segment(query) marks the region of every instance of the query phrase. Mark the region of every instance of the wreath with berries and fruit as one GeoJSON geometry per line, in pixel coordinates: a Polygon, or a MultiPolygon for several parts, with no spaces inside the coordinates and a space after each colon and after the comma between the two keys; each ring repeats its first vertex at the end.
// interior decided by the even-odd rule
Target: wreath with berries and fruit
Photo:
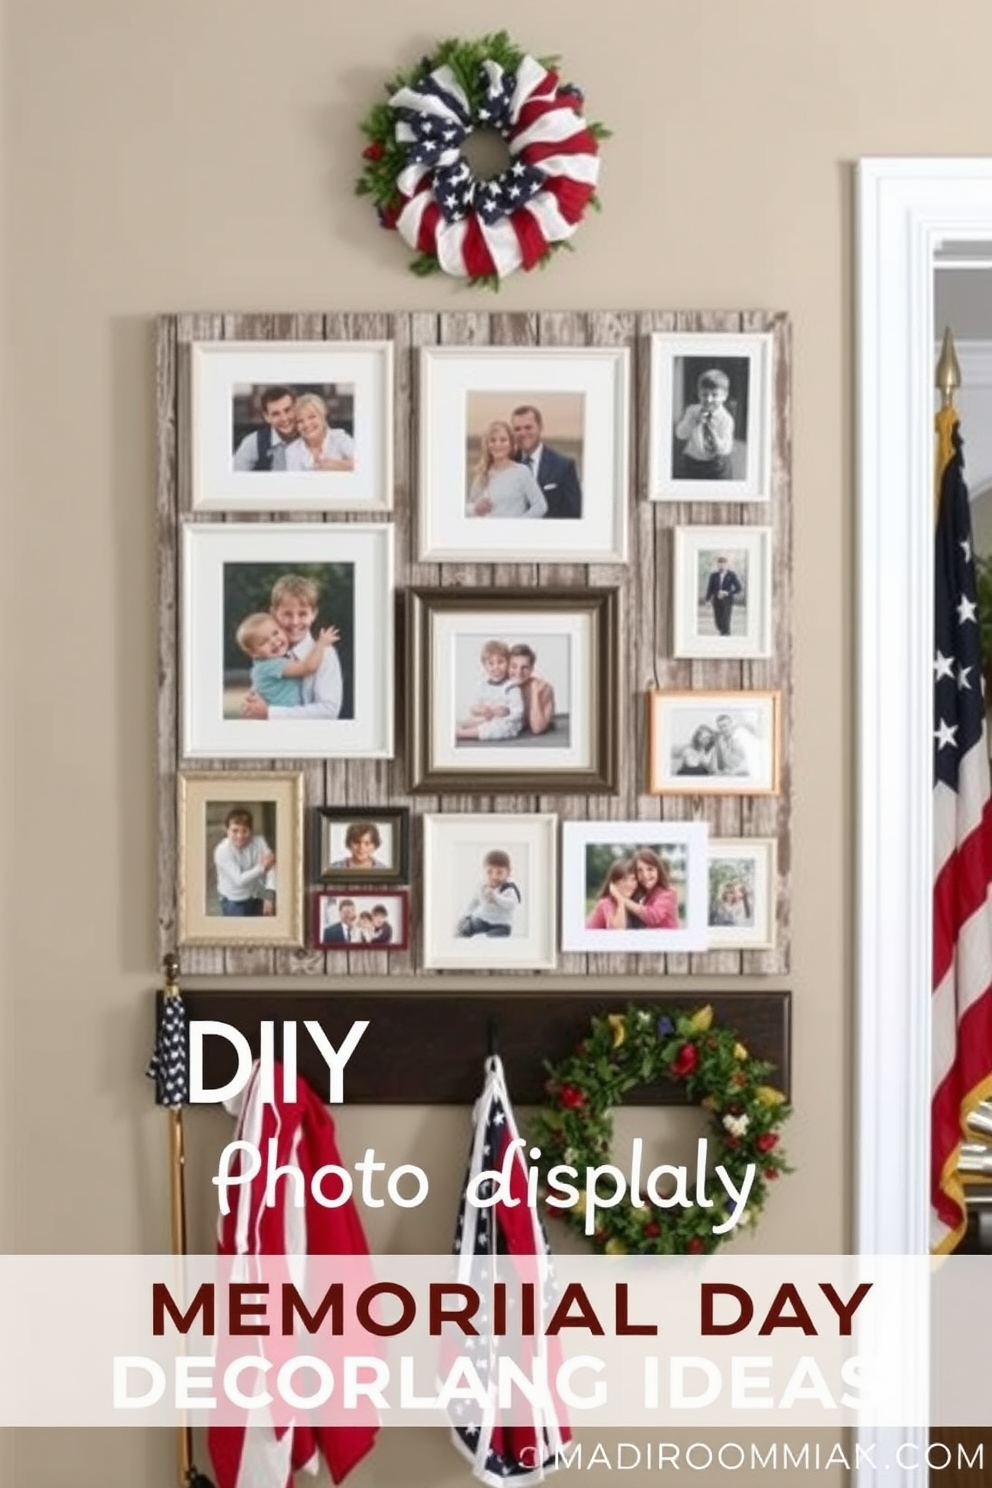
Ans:
{"type": "MultiPolygon", "coordinates": [[[[529,1126],[528,1139],[542,1150],[538,1165],[544,1180],[555,1165],[568,1164],[580,1174],[611,1161],[612,1111],[634,1087],[668,1079],[684,1086],[687,1099],[702,1106],[710,1115],[708,1136],[712,1167],[720,1163],[740,1191],[750,1163],[755,1171],[740,1225],[752,1225],[766,1203],[770,1185],[790,1170],[780,1144],[781,1126],[791,1113],[784,1094],[766,1082],[773,1066],[752,1057],[734,1029],[718,1025],[709,1005],[695,1011],[646,1009],[631,1005],[626,1011],[592,1019],[589,1033],[564,1060],[547,1064],[550,1103],[529,1126]]],[[[561,1220],[595,1249],[610,1255],[637,1254],[658,1255],[711,1254],[737,1230],[714,1235],[713,1228],[728,1218],[717,1197],[715,1207],[633,1204],[627,1195],[616,1207],[598,1210],[594,1235],[585,1235],[585,1194],[580,1190],[579,1202],[568,1208],[546,1207],[546,1217],[561,1220]]]]}
{"type": "Polygon", "coordinates": [[[442,272],[494,289],[511,273],[546,265],[558,250],[568,245],[589,207],[598,208],[599,144],[610,132],[582,116],[583,94],[575,85],[561,81],[558,59],[533,59],[502,32],[474,40],[448,39],[409,73],[399,74],[385,85],[387,100],[374,106],[360,127],[368,139],[356,192],[372,197],[382,227],[398,231],[415,254],[409,266],[419,276],[442,272]],[[473,171],[462,148],[471,135],[481,129],[502,137],[508,154],[506,168],[485,180],[473,171]]]}

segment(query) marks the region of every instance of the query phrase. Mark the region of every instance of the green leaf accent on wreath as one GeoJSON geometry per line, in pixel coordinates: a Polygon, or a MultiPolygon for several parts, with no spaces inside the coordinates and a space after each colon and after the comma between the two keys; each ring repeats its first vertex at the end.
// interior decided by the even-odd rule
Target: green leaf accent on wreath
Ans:
{"type": "MultiPolygon", "coordinates": [[[[585,1170],[609,1160],[613,1128],[612,1111],[624,1094],[640,1085],[670,1078],[683,1085],[688,1098],[703,1105],[710,1119],[707,1133],[713,1168],[721,1162],[738,1189],[750,1163],[756,1167],[745,1215],[751,1225],[766,1204],[772,1182],[791,1171],[780,1143],[780,1129],[792,1112],[783,1094],[767,1083],[773,1070],[768,1062],[752,1058],[736,1031],[716,1023],[709,1006],[694,1010],[643,1008],[630,1004],[624,1013],[592,1018],[589,1032],[574,1052],[556,1063],[545,1061],[551,1103],[529,1124],[527,1140],[542,1150],[538,1165],[543,1185],[565,1150],[583,1188],[585,1170]],[[728,1130],[725,1117],[743,1130],[728,1130]]],[[[713,1226],[726,1218],[726,1207],[636,1208],[627,1200],[615,1208],[598,1212],[596,1234],[585,1236],[584,1203],[570,1209],[547,1208],[545,1217],[558,1219],[596,1249],[608,1254],[657,1254],[712,1253],[735,1234],[713,1235],[713,1226]]]]}

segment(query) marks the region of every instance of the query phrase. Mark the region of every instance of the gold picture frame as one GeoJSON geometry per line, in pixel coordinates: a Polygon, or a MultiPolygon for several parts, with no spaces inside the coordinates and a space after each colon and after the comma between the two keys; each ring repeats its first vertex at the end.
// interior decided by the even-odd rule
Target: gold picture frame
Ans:
{"type": "Polygon", "coordinates": [[[300,947],[304,944],[304,778],[302,772],[248,771],[184,771],[179,773],[177,794],[178,830],[177,946],[300,947]]]}

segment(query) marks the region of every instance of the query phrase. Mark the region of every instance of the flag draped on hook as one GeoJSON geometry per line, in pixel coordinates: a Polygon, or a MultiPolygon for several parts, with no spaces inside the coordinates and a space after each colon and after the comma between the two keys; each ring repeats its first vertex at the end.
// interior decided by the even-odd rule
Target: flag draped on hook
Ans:
{"type": "Polygon", "coordinates": [[[542,1325],[554,1307],[555,1281],[546,1237],[537,1207],[528,1203],[527,1168],[499,1057],[486,1061],[484,1089],[474,1111],[469,1161],[458,1213],[453,1251],[458,1260],[458,1280],[474,1285],[483,1302],[473,1321],[479,1335],[460,1342],[489,1396],[485,1411],[462,1399],[451,1405],[453,1445],[473,1463],[473,1476],[487,1484],[538,1484],[557,1463],[557,1453],[571,1436],[555,1391],[555,1372],[561,1356],[556,1340],[546,1340],[542,1325]],[[525,1423],[518,1402],[510,1418],[496,1406],[498,1359],[513,1348],[519,1359],[521,1350],[550,1382],[546,1402],[530,1406],[525,1423]],[[499,1277],[531,1282],[537,1300],[534,1336],[510,1340],[494,1328],[491,1288],[498,1270],[499,1277]],[[482,1175],[505,1173],[505,1179],[482,1175]]]}

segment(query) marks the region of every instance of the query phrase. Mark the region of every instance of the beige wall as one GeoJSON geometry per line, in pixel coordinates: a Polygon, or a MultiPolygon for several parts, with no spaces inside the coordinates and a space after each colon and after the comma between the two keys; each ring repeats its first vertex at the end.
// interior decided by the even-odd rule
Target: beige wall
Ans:
{"type": "MultiPolygon", "coordinates": [[[[603,182],[604,210],[548,273],[511,281],[499,299],[503,308],[763,307],[788,310],[795,323],[796,676],[795,775],[795,1114],[789,1144],[799,1171],[782,1185],[759,1237],[762,1248],[782,1252],[843,1248],[848,1238],[854,1134],[850,1114],[852,870],[852,162],[861,154],[992,154],[992,119],[986,103],[992,11],[974,2],[955,18],[956,38],[924,0],[836,0],[829,6],[781,0],[676,7],[617,0],[608,8],[509,0],[482,16],[454,0],[343,7],[321,0],[5,0],[3,263],[5,582],[4,954],[0,1241],[22,1251],[156,1251],[167,1237],[163,1126],[142,1076],[155,974],[153,318],[158,311],[469,307],[479,300],[446,282],[421,283],[406,272],[399,242],[377,230],[352,194],[360,117],[393,68],[413,62],[438,36],[502,24],[539,54],[561,48],[594,113],[613,127],[603,182]]],[[[122,1430],[111,1435],[27,1434],[12,1482],[30,1488],[71,1480],[79,1488],[162,1488],[173,1481],[170,1437],[122,1430]]],[[[345,1146],[374,1141],[396,1162],[416,1153],[454,1193],[465,1113],[418,1110],[412,1120],[358,1109],[340,1119],[345,1146]]],[[[354,1488],[456,1484],[467,1477],[439,1435],[389,1433],[354,1488]]],[[[409,1249],[447,1243],[452,1205],[441,1201],[415,1232],[378,1236],[409,1249]]],[[[225,1130],[214,1113],[190,1121],[196,1173],[225,1130]]]]}

